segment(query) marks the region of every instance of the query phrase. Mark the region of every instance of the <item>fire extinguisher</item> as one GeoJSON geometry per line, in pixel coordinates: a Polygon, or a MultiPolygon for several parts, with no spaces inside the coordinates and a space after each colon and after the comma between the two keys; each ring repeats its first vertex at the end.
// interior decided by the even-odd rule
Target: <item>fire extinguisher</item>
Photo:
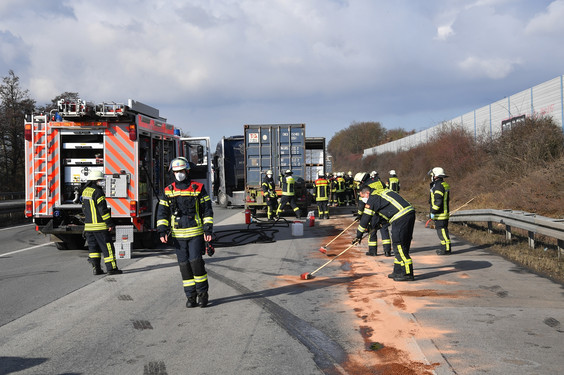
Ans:
{"type": "Polygon", "coordinates": [[[245,209],[245,213],[244,211],[245,217],[245,224],[250,224],[251,222],[251,210],[249,209],[245,209]]]}
{"type": "Polygon", "coordinates": [[[309,218],[309,226],[312,227],[315,225],[315,216],[313,212],[309,212],[308,216],[309,218]]]}

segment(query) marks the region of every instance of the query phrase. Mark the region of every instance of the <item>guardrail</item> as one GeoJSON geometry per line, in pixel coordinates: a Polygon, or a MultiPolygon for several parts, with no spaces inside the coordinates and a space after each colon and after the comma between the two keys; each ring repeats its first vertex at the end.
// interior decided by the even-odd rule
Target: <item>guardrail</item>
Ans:
{"type": "Polygon", "coordinates": [[[0,227],[8,226],[10,224],[17,224],[28,221],[30,220],[25,217],[25,201],[23,200],[0,201],[0,227]]]}
{"type": "Polygon", "coordinates": [[[24,199],[25,195],[25,192],[0,192],[0,201],[6,200],[23,199],[24,199]]]}
{"type": "Polygon", "coordinates": [[[523,229],[528,232],[528,243],[531,248],[535,248],[535,234],[540,234],[557,239],[558,253],[558,260],[564,252],[564,219],[555,219],[521,211],[485,209],[477,209],[475,210],[464,210],[451,213],[449,221],[458,222],[488,222],[488,232],[493,232],[492,222],[496,222],[505,225],[506,239],[510,240],[512,236],[512,227],[523,229]]]}

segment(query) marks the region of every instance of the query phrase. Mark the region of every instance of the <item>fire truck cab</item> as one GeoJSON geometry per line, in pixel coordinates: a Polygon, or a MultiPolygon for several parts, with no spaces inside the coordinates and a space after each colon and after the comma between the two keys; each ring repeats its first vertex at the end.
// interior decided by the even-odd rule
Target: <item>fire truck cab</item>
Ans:
{"type": "MultiPolygon", "coordinates": [[[[103,172],[105,179],[105,195],[114,223],[122,228],[131,227],[136,245],[151,248],[156,244],[156,214],[159,198],[163,196],[164,187],[173,181],[168,170],[171,160],[178,156],[192,155],[189,160],[195,160],[200,171],[204,170],[206,156],[209,152],[209,138],[207,150],[205,145],[198,148],[191,138],[179,138],[179,132],[160,115],[158,109],[130,99],[127,105],[113,102],[95,104],[81,100],[60,99],[57,109],[48,114],[26,115],[25,126],[26,184],[26,217],[32,217],[39,232],[49,234],[59,249],[78,249],[84,247],[85,241],[83,237],[84,221],[81,204],[81,194],[89,173],[95,170],[103,172]]],[[[211,165],[207,171],[199,176],[202,180],[211,176],[211,165]]]]}

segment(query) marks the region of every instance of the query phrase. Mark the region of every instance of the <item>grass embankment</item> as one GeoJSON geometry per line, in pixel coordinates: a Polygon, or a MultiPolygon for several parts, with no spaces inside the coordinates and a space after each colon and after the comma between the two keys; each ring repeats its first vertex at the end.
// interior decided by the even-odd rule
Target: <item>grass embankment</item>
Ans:
{"type": "MultiPolygon", "coordinates": [[[[448,126],[432,141],[404,152],[384,154],[362,160],[353,168],[366,171],[377,170],[385,181],[390,169],[395,169],[401,182],[401,194],[415,206],[423,219],[428,212],[429,186],[430,179],[426,172],[437,166],[443,167],[449,176],[446,180],[451,186],[451,212],[472,199],[463,209],[506,209],[523,211],[558,219],[564,219],[564,135],[561,127],[555,124],[551,118],[529,118],[492,140],[488,135],[476,138],[460,127],[448,126]]],[[[555,239],[537,236],[535,249],[528,248],[527,233],[514,228],[512,240],[506,240],[504,228],[497,226],[491,234],[486,232],[487,223],[471,223],[467,226],[452,222],[449,227],[452,233],[476,245],[482,245],[516,263],[553,280],[564,283],[564,257],[558,258],[557,243],[555,239]]],[[[351,166],[342,168],[348,170],[351,166]]]]}

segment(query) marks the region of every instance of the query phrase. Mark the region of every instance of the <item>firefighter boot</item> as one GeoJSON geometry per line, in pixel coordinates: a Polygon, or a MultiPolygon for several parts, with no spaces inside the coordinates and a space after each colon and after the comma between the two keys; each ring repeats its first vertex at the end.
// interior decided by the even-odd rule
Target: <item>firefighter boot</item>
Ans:
{"type": "Polygon", "coordinates": [[[385,256],[388,257],[392,256],[392,250],[390,245],[386,246],[385,244],[384,246],[384,250],[383,248],[385,256]]]}
{"type": "Polygon", "coordinates": [[[107,274],[110,275],[115,275],[122,274],[123,272],[123,271],[118,269],[117,266],[114,269],[113,266],[112,267],[111,263],[106,263],[107,270],[107,274]]]}
{"type": "Polygon", "coordinates": [[[99,258],[90,258],[89,257],[88,262],[92,265],[93,275],[100,275],[104,274],[104,272],[101,267],[99,258]]]}
{"type": "Polygon", "coordinates": [[[208,305],[208,301],[209,297],[207,292],[203,292],[198,294],[198,301],[201,307],[204,308],[208,305]]]}
{"type": "Polygon", "coordinates": [[[186,303],[186,307],[189,308],[193,308],[198,306],[197,298],[197,294],[196,293],[192,293],[188,298],[186,303]]]}

